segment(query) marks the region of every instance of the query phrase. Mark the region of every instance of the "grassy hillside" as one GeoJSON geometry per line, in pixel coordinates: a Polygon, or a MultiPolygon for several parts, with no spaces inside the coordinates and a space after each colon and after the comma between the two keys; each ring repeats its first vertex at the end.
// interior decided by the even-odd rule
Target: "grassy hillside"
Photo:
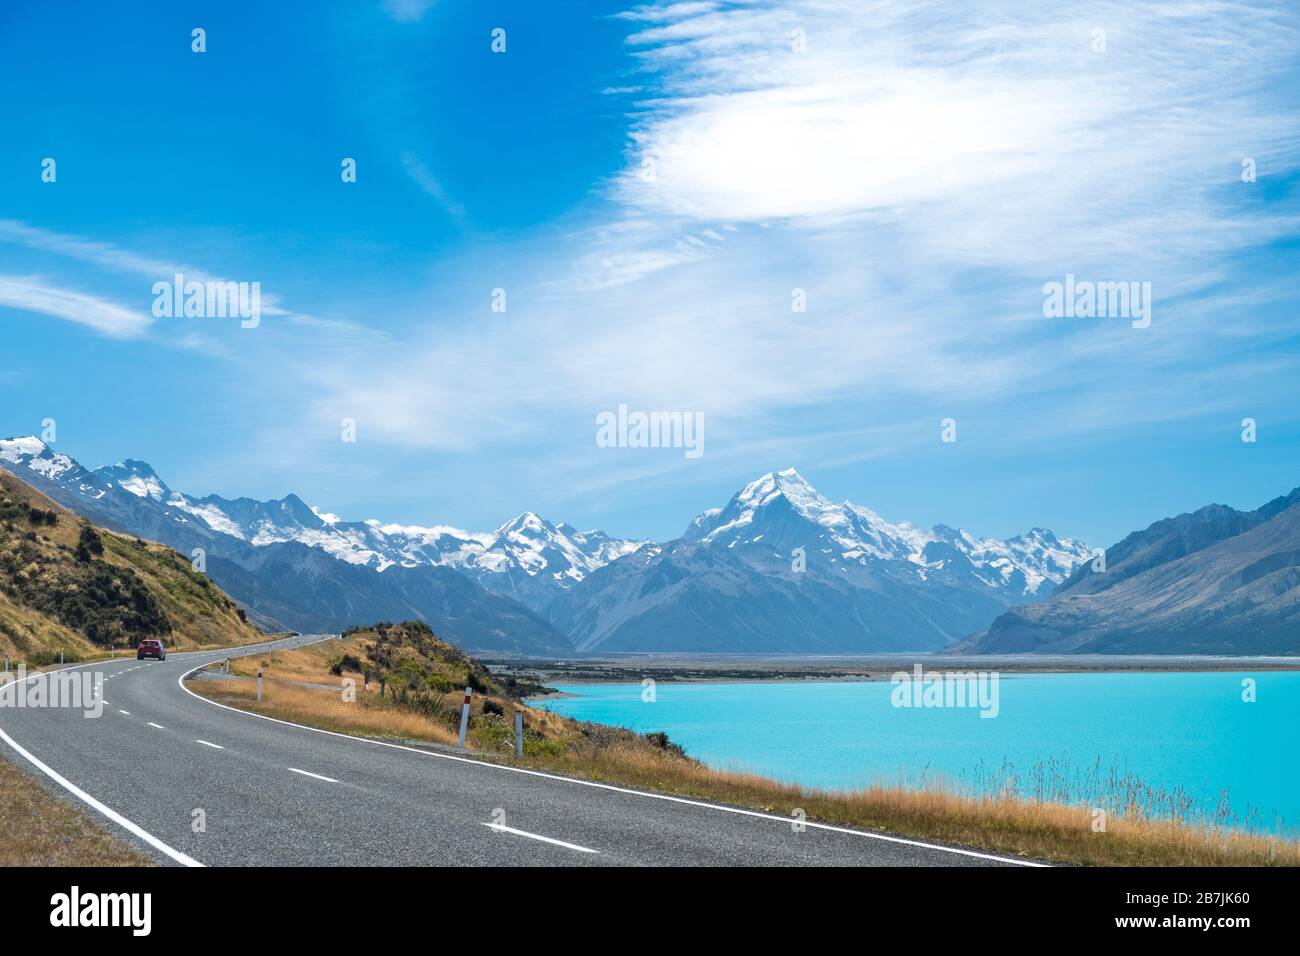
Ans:
{"type": "Polygon", "coordinates": [[[463,687],[475,688],[468,742],[482,759],[516,762],[513,752],[514,712],[523,711],[525,723],[525,766],[584,778],[747,807],[787,817],[801,810],[807,818],[1046,859],[1089,865],[1300,865],[1300,845],[1294,841],[1148,816],[1136,808],[1096,833],[1090,808],[999,796],[973,797],[938,789],[918,791],[895,786],[876,786],[854,791],[825,791],[785,784],[752,775],[714,770],[689,757],[662,734],[637,735],[633,731],[577,721],[528,706],[523,698],[543,688],[491,674],[480,663],[435,637],[425,624],[411,622],[350,631],[343,640],[232,661],[233,676],[210,674],[190,686],[217,701],[283,719],[355,735],[447,746],[456,744],[463,687]],[[256,703],[254,675],[260,667],[267,677],[263,702],[256,703]]]}
{"type": "Polygon", "coordinates": [[[202,646],[245,643],[266,637],[245,620],[244,612],[205,576],[194,571],[189,560],[164,546],[96,528],[7,472],[0,470],[0,652],[34,666],[57,660],[62,649],[66,660],[82,660],[134,645],[144,637],[161,638],[169,648],[186,649],[202,646]]]}

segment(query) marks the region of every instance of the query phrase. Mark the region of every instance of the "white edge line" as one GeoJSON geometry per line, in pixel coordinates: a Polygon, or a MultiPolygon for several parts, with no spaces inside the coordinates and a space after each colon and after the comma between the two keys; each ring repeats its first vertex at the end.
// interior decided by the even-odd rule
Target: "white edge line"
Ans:
{"type": "Polygon", "coordinates": [[[0,737],[14,750],[56,783],[112,821],[183,866],[202,868],[203,864],[180,851],[173,848],[73,784],[26,750],[9,736],[4,730],[0,728],[0,737]]]}
{"type": "Polygon", "coordinates": [[[338,783],[339,781],[333,778],[306,771],[291,767],[287,767],[289,771],[305,776],[319,780],[332,783],[338,783]]]}
{"type": "MultiPolygon", "coordinates": [[[[173,848],[73,784],[37,758],[19,744],[0,727],[0,738],[35,767],[74,796],[110,820],[180,864],[189,867],[205,867],[203,863],[173,848]]],[[[254,654],[259,650],[279,645],[284,641],[273,641],[257,645],[244,645],[240,647],[207,651],[177,652],[178,656],[193,654],[226,654],[231,657],[246,655],[234,652],[243,650],[254,654]]],[[[22,682],[12,680],[0,685],[0,693],[19,684],[59,670],[72,670],[112,663],[111,659],[105,661],[94,661],[49,671],[30,674],[22,682]]],[[[308,643],[318,643],[333,639],[338,635],[330,635],[308,643]]]]}
{"type": "Polygon", "coordinates": [[[536,834],[510,827],[503,824],[491,823],[481,823],[496,832],[501,832],[513,834],[585,853],[598,854],[599,851],[557,839],[536,834]]]}
{"type": "MultiPolygon", "coordinates": [[[[187,694],[210,705],[250,717],[266,720],[312,732],[405,751],[429,757],[470,764],[500,771],[544,778],[574,785],[632,795],[789,824],[792,818],[712,803],[557,775],[535,770],[504,765],[340,733],[267,716],[216,702],[196,693],[184,685],[185,678],[203,668],[206,663],[183,673],[178,678],[178,684],[187,694]]],[[[800,821],[806,827],[934,850],[975,858],[1029,867],[1051,867],[1047,863],[1000,856],[863,830],[811,821],[800,821]]]]}

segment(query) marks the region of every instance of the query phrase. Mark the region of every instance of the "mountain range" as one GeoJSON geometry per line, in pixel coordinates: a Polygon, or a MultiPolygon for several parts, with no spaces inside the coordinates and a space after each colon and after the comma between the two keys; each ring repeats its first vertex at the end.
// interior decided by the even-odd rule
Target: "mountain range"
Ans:
{"type": "Polygon", "coordinates": [[[1106,550],[1104,563],[1084,562],[1046,602],[1009,609],[985,630],[951,647],[953,653],[1076,653],[1280,655],[1300,655],[1300,487],[1252,511],[1241,511],[1219,504],[1158,521],[1106,550]]]}
{"type": "Polygon", "coordinates": [[[735,653],[842,653],[939,649],[955,642],[1011,606],[1045,596],[1092,552],[1086,545],[1037,529],[1006,541],[983,539],[940,524],[926,532],[907,523],[891,524],[867,508],[822,497],[793,469],[763,475],[736,494],[725,507],[707,511],[693,520],[681,537],[667,544],[643,547],[593,572],[581,586],[557,598],[548,615],[584,651],[688,651],[702,649],[735,653]]]}
{"type": "MultiPolygon", "coordinates": [[[[200,499],[172,491],[145,462],[129,461],[92,471],[33,437],[0,441],[0,465],[66,507],[107,528],[168,544],[188,557],[201,548],[206,572],[264,628],[303,631],[333,631],[383,620],[423,619],[437,622],[441,636],[465,648],[508,654],[571,654],[572,642],[540,615],[507,595],[486,589],[465,572],[431,563],[398,567],[366,554],[365,539],[357,529],[333,527],[293,494],[277,501],[228,500],[213,496],[200,499]]],[[[512,562],[504,557],[495,561],[505,582],[512,562]]]]}
{"type": "Polygon", "coordinates": [[[278,500],[200,498],[171,489],[148,463],[130,459],[92,471],[33,437],[0,441],[0,464],[59,502],[110,528],[169,544],[186,555],[203,548],[207,572],[263,626],[326,631],[381,619],[424,618],[459,645],[481,651],[533,654],[634,651],[830,653],[940,649],[984,627],[1008,608],[1047,597],[1092,550],[1041,528],[1006,540],[981,538],[942,524],[928,530],[886,520],[863,506],[824,499],[793,469],[760,476],[724,505],[693,518],[680,538],[664,543],[629,540],[554,523],[526,511],[490,532],[343,520],[290,495],[278,500]]]}

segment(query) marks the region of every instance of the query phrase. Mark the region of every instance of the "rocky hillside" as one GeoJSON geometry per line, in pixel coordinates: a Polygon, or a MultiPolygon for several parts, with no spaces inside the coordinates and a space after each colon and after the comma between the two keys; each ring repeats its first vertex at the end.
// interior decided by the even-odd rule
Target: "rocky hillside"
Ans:
{"type": "Polygon", "coordinates": [[[1045,603],[1013,608],[997,618],[989,628],[952,649],[960,653],[1082,653],[1284,655],[1300,653],[1300,493],[1299,489],[1246,513],[1218,504],[1157,522],[1106,550],[1106,569],[1095,572],[1089,563],[1079,570],[1045,603]]]}

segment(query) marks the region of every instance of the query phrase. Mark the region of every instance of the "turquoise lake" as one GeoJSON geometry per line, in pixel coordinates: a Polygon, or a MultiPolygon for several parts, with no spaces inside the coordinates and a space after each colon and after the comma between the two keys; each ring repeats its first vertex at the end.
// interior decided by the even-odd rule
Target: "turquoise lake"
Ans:
{"type": "Polygon", "coordinates": [[[972,708],[908,708],[892,706],[890,682],[798,682],[658,683],[654,702],[643,702],[640,683],[560,685],[557,689],[576,696],[544,700],[538,705],[565,716],[630,728],[638,732],[662,731],[693,756],[716,768],[742,770],[789,782],[839,789],[879,782],[916,786],[940,781],[968,791],[987,789],[1012,778],[1022,795],[1113,807],[1116,794],[1132,794],[1159,810],[1267,831],[1300,832],[1300,672],[1233,673],[1148,673],[1002,674],[998,682],[998,716],[984,719],[972,708]],[[1255,680],[1256,701],[1243,702],[1244,678],[1255,680]]]}

